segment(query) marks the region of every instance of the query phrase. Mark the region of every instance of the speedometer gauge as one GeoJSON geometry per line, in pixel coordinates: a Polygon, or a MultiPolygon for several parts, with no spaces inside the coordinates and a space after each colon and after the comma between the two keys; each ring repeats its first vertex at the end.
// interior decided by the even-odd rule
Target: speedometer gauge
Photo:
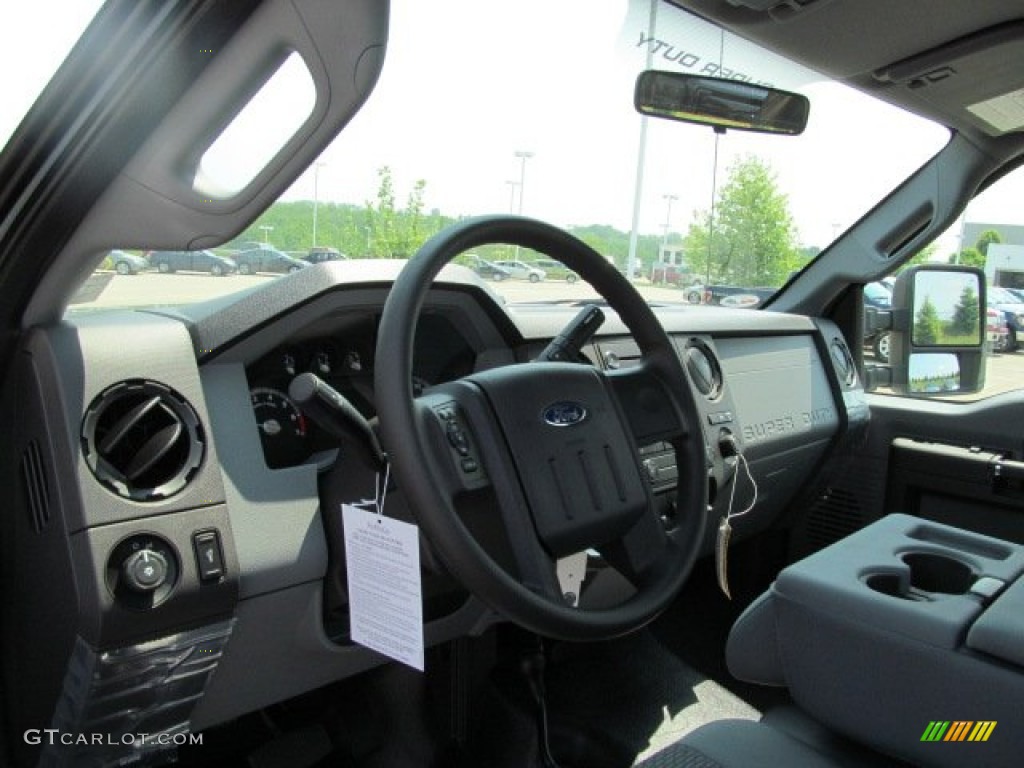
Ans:
{"type": "Polygon", "coordinates": [[[284,393],[272,388],[264,387],[257,387],[250,390],[252,408],[256,419],[267,464],[271,468],[289,466],[299,463],[308,456],[306,441],[307,428],[305,418],[299,409],[284,393]]]}

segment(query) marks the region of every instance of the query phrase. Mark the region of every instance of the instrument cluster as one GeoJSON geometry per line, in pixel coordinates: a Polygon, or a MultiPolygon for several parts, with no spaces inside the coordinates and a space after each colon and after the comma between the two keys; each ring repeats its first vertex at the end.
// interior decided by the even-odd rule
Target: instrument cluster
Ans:
{"type": "MultiPolygon", "coordinates": [[[[368,419],[375,417],[379,408],[374,397],[374,355],[379,315],[363,315],[338,319],[333,328],[325,332],[318,328],[315,335],[302,335],[277,347],[247,368],[251,402],[267,466],[274,469],[315,461],[319,464],[329,463],[335,456],[336,442],[298,407],[288,395],[288,386],[297,375],[308,372],[315,374],[341,393],[368,419]]],[[[415,344],[413,390],[416,396],[431,385],[466,375],[474,369],[476,354],[454,324],[444,315],[434,314],[420,318],[415,344]]]]}

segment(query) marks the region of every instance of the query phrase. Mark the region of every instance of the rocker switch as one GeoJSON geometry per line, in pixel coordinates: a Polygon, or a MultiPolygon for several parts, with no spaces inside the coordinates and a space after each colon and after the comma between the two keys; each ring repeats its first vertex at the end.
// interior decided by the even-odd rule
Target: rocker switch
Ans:
{"type": "Polygon", "coordinates": [[[193,543],[199,575],[201,581],[214,581],[219,579],[223,576],[225,571],[220,543],[219,534],[216,530],[196,533],[193,537],[193,543]]]}

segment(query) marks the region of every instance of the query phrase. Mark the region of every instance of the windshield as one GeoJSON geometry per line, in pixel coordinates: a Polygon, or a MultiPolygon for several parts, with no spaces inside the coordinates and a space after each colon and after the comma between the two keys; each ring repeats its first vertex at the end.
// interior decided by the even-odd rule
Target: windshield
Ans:
{"type": "Polygon", "coordinates": [[[1023,301],[1018,297],[1016,293],[1006,288],[994,286],[989,286],[987,296],[989,303],[996,304],[1019,304],[1023,301]]]}
{"type": "MultiPolygon", "coordinates": [[[[410,257],[424,240],[453,221],[476,214],[515,213],[545,220],[575,233],[631,277],[649,301],[756,307],[948,141],[949,131],[844,87],[768,53],[668,5],[658,4],[653,25],[649,1],[529,0],[512,4],[479,3],[472,0],[393,0],[389,47],[382,77],[365,107],[312,167],[240,237],[211,253],[120,251],[106,255],[97,274],[108,282],[77,306],[144,305],[191,302],[242,290],[322,261],[410,257]],[[811,100],[809,126],[801,136],[769,136],[642,118],[632,106],[636,75],[647,68],[712,75],[799,91],[811,100]]],[[[551,255],[495,244],[459,258],[509,302],[573,301],[593,294],[551,255]]]]}
{"type": "Polygon", "coordinates": [[[0,68],[10,75],[4,79],[4,105],[0,112],[0,150],[5,146],[15,130],[93,17],[101,4],[100,0],[76,0],[72,3],[61,0],[34,0],[30,3],[8,3],[6,9],[6,25],[9,30],[17,26],[18,34],[7,34],[0,50],[0,68]]]}

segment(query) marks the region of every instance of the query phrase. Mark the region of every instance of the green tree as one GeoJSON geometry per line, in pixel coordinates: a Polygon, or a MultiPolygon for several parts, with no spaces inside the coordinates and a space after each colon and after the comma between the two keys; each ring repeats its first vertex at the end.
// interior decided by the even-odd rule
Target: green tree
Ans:
{"type": "Polygon", "coordinates": [[[938,344],[941,336],[941,322],[934,304],[929,296],[925,296],[924,300],[916,315],[913,332],[913,340],[915,345],[925,346],[938,344]]]}
{"type": "Polygon", "coordinates": [[[971,285],[965,285],[958,302],[954,309],[953,317],[949,327],[950,334],[963,337],[976,337],[980,326],[979,297],[971,285]]]}
{"type": "Polygon", "coordinates": [[[1002,243],[1003,239],[999,232],[989,228],[981,233],[975,245],[976,249],[986,258],[989,245],[993,243],[1002,243]]]}
{"type": "Polygon", "coordinates": [[[756,156],[748,155],[734,163],[728,170],[728,176],[718,196],[713,229],[710,212],[697,212],[684,240],[684,247],[692,264],[702,276],[710,275],[712,282],[724,282],[748,286],[780,286],[791,272],[806,263],[807,255],[797,250],[795,226],[789,210],[788,199],[778,188],[775,174],[768,164],[756,156]]]}
{"type": "Polygon", "coordinates": [[[397,216],[393,180],[390,167],[384,166],[378,169],[378,188],[375,201],[368,201],[366,206],[371,234],[371,245],[367,255],[374,258],[390,258],[397,248],[397,216]]]}
{"type": "Polygon", "coordinates": [[[975,267],[984,268],[986,259],[986,255],[976,248],[969,247],[962,250],[950,259],[950,263],[975,267]]]}

